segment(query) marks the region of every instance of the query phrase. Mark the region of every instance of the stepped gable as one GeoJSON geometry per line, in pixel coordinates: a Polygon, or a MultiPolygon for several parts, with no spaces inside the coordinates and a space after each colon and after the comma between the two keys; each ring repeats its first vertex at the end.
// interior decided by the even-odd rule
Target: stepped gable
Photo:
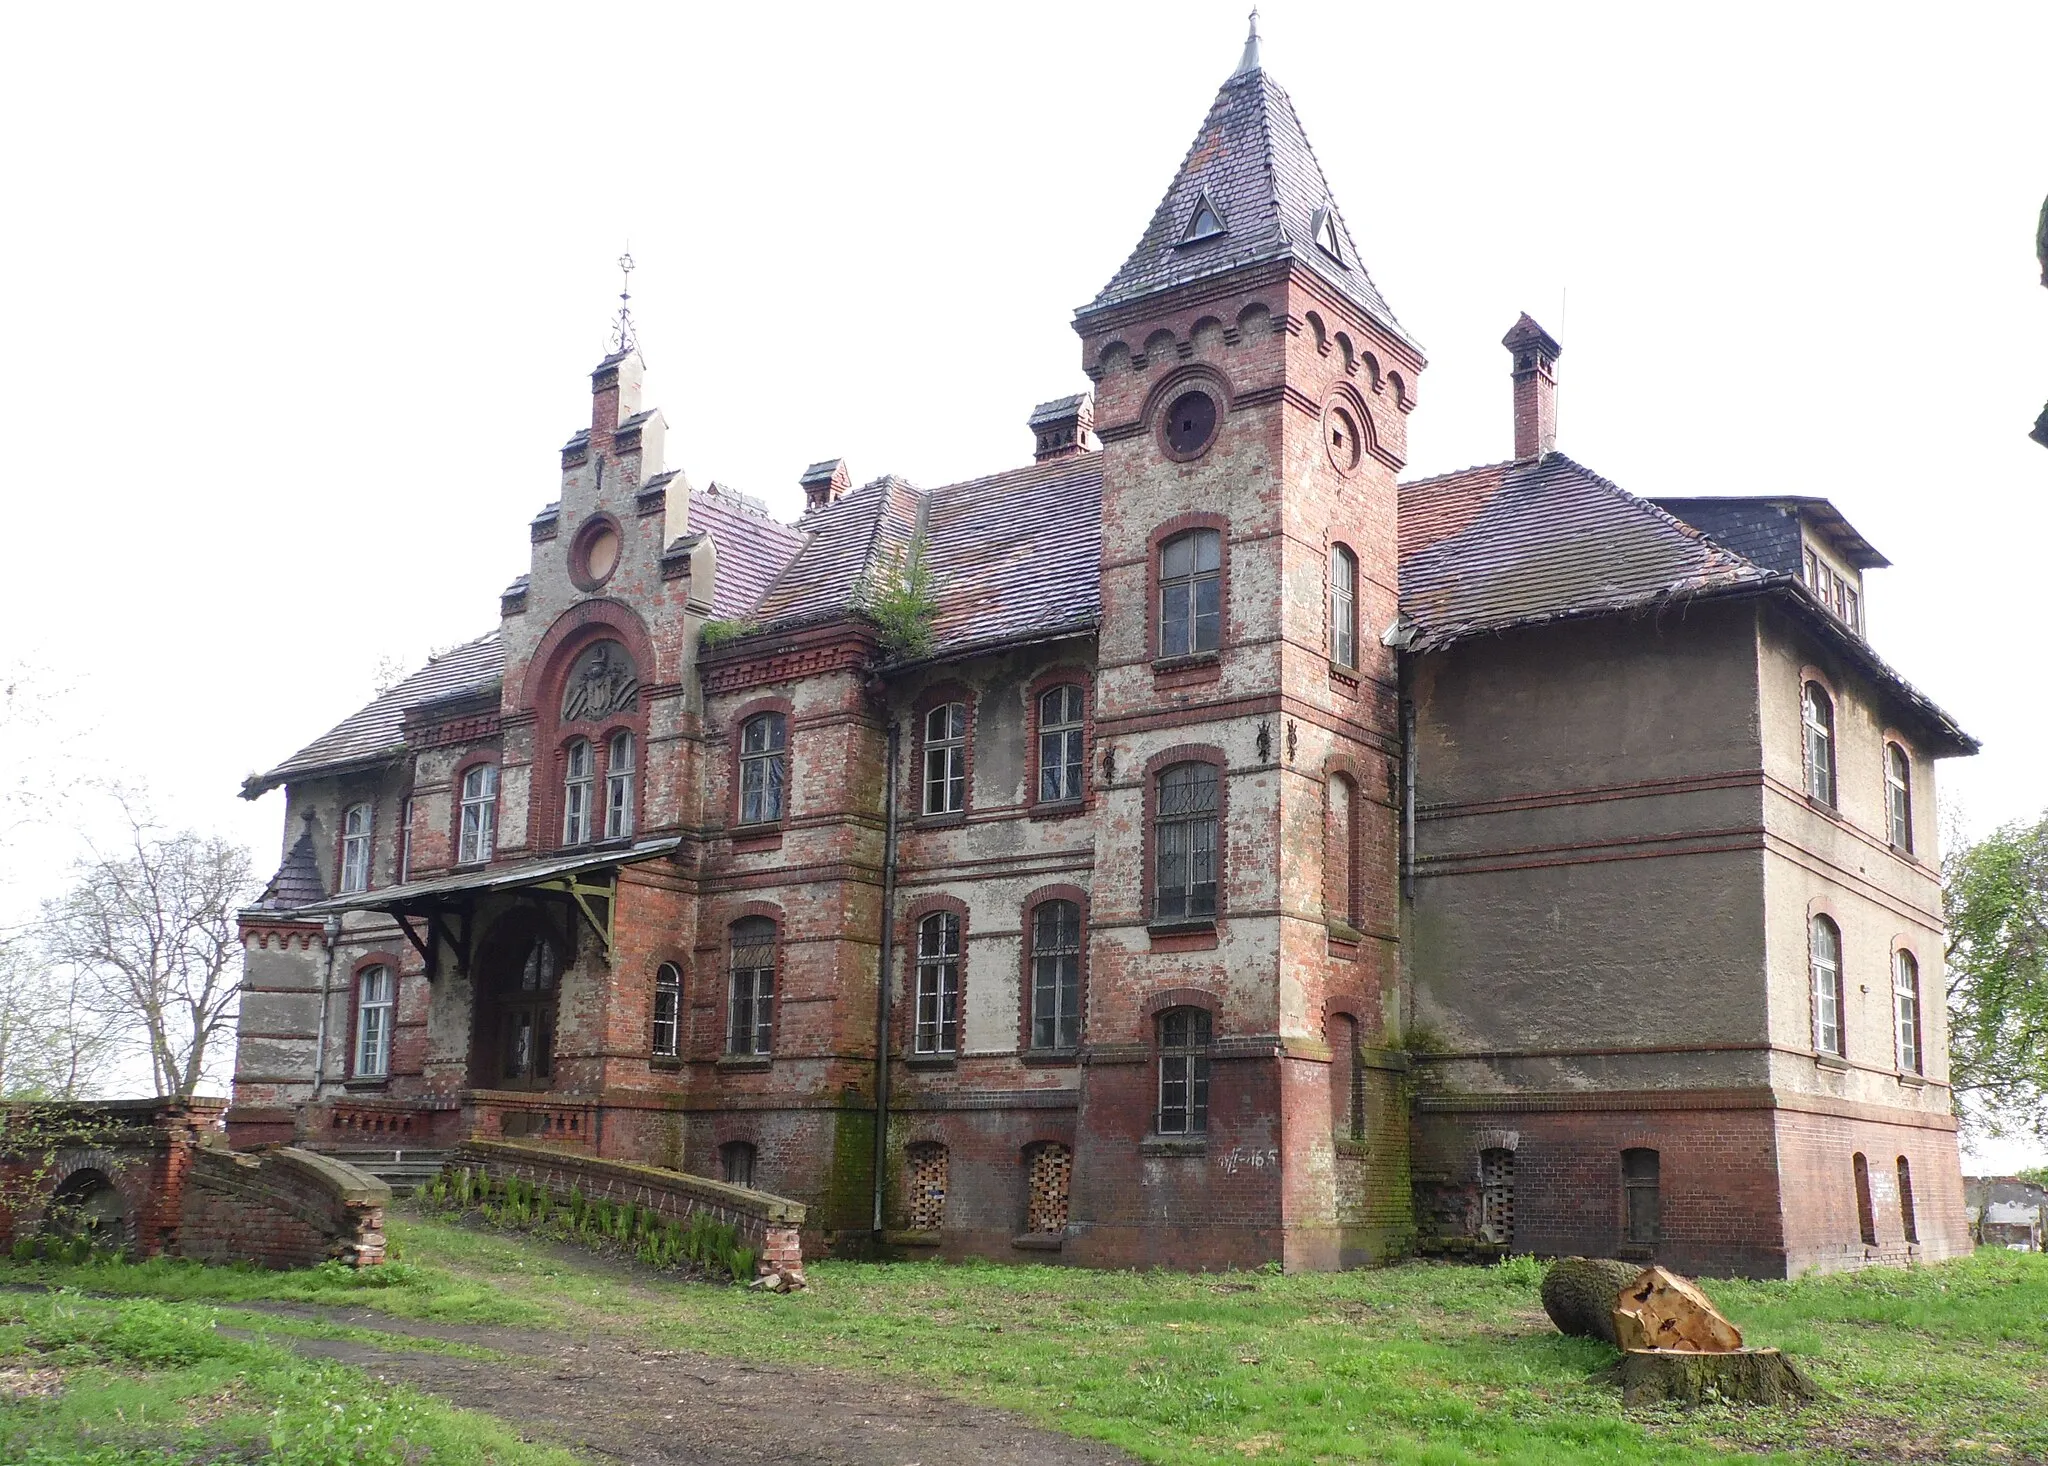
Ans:
{"type": "Polygon", "coordinates": [[[692,491],[689,498],[689,525],[693,531],[710,534],[716,548],[717,566],[712,613],[718,618],[734,618],[748,613],[805,544],[805,533],[772,517],[763,503],[714,483],[706,491],[692,491]]]}
{"type": "Polygon", "coordinates": [[[382,761],[404,750],[404,715],[413,708],[446,698],[477,694],[496,689],[502,682],[503,648],[496,630],[441,655],[271,770],[244,781],[242,797],[254,799],[271,788],[308,773],[382,761]]]}

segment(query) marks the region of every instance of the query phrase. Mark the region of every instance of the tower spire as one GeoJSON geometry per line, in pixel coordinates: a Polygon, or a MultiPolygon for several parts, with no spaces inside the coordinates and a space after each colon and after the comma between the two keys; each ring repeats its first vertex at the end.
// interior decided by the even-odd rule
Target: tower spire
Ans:
{"type": "Polygon", "coordinates": [[[1250,12],[1248,35],[1240,61],[1232,76],[1241,75],[1262,69],[1259,32],[1257,27],[1258,11],[1255,5],[1250,12]]]}
{"type": "Polygon", "coordinates": [[[617,263],[622,272],[622,288],[619,296],[621,303],[614,324],[612,336],[612,351],[618,355],[638,349],[635,328],[630,313],[630,275],[636,266],[629,250],[620,256],[617,263]]]}

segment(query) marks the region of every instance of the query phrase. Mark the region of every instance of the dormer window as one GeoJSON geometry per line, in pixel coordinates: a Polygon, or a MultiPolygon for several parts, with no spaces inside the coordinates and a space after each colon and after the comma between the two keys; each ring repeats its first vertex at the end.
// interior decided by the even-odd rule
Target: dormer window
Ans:
{"type": "Polygon", "coordinates": [[[1226,231],[1219,215],[1205,193],[1199,196],[1181,240],[1183,244],[1199,242],[1222,234],[1226,231]]]}
{"type": "Polygon", "coordinates": [[[1316,211],[1312,221],[1312,232],[1315,243],[1324,252],[1340,264],[1347,263],[1334,208],[1326,205],[1316,211]]]}

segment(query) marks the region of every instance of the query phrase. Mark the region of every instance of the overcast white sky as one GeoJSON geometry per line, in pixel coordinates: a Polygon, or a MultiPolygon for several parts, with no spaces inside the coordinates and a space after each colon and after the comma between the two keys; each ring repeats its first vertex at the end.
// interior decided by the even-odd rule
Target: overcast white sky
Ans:
{"type": "MultiPolygon", "coordinates": [[[[365,701],[378,663],[473,637],[495,624],[497,592],[527,565],[527,519],[556,493],[558,445],[580,424],[628,241],[651,398],[668,416],[670,463],[795,509],[800,468],[829,455],[931,486],[1025,461],[1032,403],[1086,386],[1069,322],[1136,240],[1242,44],[1242,0],[1054,3],[1027,6],[13,6],[0,13],[0,198],[0,502],[11,552],[0,575],[0,664],[26,658],[53,698],[27,757],[61,783],[108,769],[148,780],[164,817],[241,836],[273,865],[282,812],[235,789],[365,701]]],[[[2030,246],[2048,175],[2041,74],[2048,6],[1337,4],[1268,0],[1265,61],[1293,97],[1376,281],[1430,357],[1412,427],[1412,473],[1502,458],[1511,444],[1503,331],[1526,308],[1564,341],[1561,447],[1640,494],[1824,493],[1896,564],[1872,584],[1868,620],[1878,649],[1986,741],[1983,756],[1941,770],[1973,831],[2048,808],[2036,620],[2048,455],[2024,436],[2048,393],[2048,304],[2030,246]]],[[[0,922],[60,883],[67,845],[0,830],[0,922]]]]}

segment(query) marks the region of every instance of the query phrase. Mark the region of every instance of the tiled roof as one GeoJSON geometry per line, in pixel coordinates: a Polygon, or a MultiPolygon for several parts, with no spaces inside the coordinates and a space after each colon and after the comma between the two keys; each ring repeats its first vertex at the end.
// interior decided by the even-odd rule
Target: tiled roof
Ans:
{"type": "Polygon", "coordinates": [[[690,493],[689,522],[692,531],[710,533],[716,548],[717,562],[712,614],[720,619],[745,615],[803,546],[805,533],[775,519],[758,502],[715,485],[708,491],[690,493]]]}
{"type": "Polygon", "coordinates": [[[324,899],[326,894],[315,856],[309,822],[256,902],[257,907],[273,910],[289,910],[324,899]]]}
{"type": "Polygon", "coordinates": [[[1409,340],[1368,274],[1288,95],[1262,68],[1234,73],[1225,83],[1136,249],[1086,310],[1102,309],[1243,265],[1292,258],[1306,265],[1403,340],[1409,340]],[[1221,220],[1223,232],[1198,242],[1183,242],[1198,201],[1205,196],[1221,220]],[[1341,259],[1314,243],[1323,210],[1333,211],[1341,259]]]}
{"type": "Polygon", "coordinates": [[[430,661],[427,666],[374,699],[371,703],[273,769],[244,781],[243,796],[251,799],[296,776],[311,771],[371,763],[396,755],[404,748],[403,725],[407,710],[449,697],[479,693],[501,683],[504,655],[498,633],[494,631],[430,661]]]}

